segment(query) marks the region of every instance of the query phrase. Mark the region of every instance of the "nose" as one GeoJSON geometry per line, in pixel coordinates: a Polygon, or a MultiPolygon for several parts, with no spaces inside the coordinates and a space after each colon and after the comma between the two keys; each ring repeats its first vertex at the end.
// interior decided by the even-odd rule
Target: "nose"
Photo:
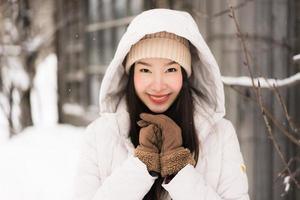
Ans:
{"type": "Polygon", "coordinates": [[[152,91],[153,91],[157,93],[158,93],[164,90],[166,87],[165,81],[163,75],[159,74],[156,74],[153,78],[151,86],[152,91]]]}

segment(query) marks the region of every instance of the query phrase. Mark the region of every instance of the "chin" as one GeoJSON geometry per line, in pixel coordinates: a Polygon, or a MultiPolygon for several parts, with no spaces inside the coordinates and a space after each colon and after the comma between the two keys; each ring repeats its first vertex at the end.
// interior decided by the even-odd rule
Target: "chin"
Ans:
{"type": "Polygon", "coordinates": [[[156,110],[150,109],[153,113],[160,114],[164,113],[166,110],[156,110]]]}
{"type": "Polygon", "coordinates": [[[155,106],[147,106],[152,112],[157,113],[163,113],[168,110],[168,109],[170,106],[157,107],[155,106]]]}

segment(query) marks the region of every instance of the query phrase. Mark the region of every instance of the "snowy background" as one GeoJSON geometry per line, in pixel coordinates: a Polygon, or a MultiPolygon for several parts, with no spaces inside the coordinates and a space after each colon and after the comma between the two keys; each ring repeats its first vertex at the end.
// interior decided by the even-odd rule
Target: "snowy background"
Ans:
{"type": "Polygon", "coordinates": [[[0,147],[0,200],[67,200],[71,199],[73,180],[76,170],[76,165],[78,156],[79,144],[83,129],[74,127],[67,125],[55,125],[51,127],[31,127],[27,128],[18,136],[0,147]]]}
{"type": "MultiPolygon", "coordinates": [[[[28,127],[19,134],[9,140],[8,124],[5,120],[4,114],[0,112],[0,196],[0,200],[67,200],[71,199],[73,184],[73,179],[76,172],[76,168],[79,150],[79,144],[84,127],[75,127],[70,125],[58,124],[56,75],[57,71],[57,59],[55,54],[49,54],[44,61],[39,64],[37,73],[34,80],[34,87],[31,100],[34,126],[28,127]]],[[[26,81],[26,76],[23,76],[21,70],[15,70],[12,75],[19,78],[15,80],[22,82],[26,81]]],[[[17,106],[14,112],[17,118],[18,112],[17,106]]]]}

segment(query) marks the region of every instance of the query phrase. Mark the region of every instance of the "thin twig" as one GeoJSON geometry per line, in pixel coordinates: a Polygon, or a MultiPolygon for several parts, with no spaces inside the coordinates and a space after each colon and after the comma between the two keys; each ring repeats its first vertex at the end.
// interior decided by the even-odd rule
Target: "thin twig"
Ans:
{"type": "Polygon", "coordinates": [[[233,8],[227,0],[227,3],[231,11],[229,15],[233,20],[236,28],[237,30],[237,35],[240,40],[245,57],[245,61],[244,64],[247,68],[251,78],[251,80],[256,97],[258,104],[259,102],[259,107],[265,123],[267,130],[267,132],[275,148],[277,153],[278,153],[280,158],[287,169],[288,172],[291,177],[299,189],[300,187],[300,186],[297,180],[292,175],[292,173],[288,166],[287,162],[283,154],[280,149],[279,145],[272,131],[268,118],[265,113],[265,108],[263,105],[260,92],[260,85],[259,87],[260,82],[258,80],[258,87],[254,84],[253,75],[252,71],[250,67],[250,62],[248,49],[238,22],[233,8]]]}
{"type": "Polygon", "coordinates": [[[287,110],[286,104],[285,104],[281,95],[278,89],[275,85],[273,85],[274,91],[275,89],[275,93],[277,97],[277,98],[280,103],[285,115],[287,120],[289,124],[289,126],[292,130],[293,131],[296,133],[300,132],[299,131],[295,126],[293,122],[292,123],[292,119],[289,114],[287,110]]]}
{"type": "Polygon", "coordinates": [[[272,129],[269,122],[268,118],[265,113],[264,107],[262,103],[262,99],[259,87],[258,88],[258,98],[262,116],[263,116],[264,122],[267,128],[267,132],[275,148],[284,164],[287,171],[290,176],[293,180],[297,186],[298,187],[300,187],[299,183],[298,182],[289,168],[288,164],[281,150],[280,151],[280,147],[272,131],[272,129]]]}
{"type": "MultiPolygon", "coordinates": [[[[210,17],[210,18],[214,18],[219,17],[223,15],[231,12],[231,11],[230,7],[229,9],[226,9],[217,13],[216,13],[211,16],[210,17]]],[[[235,6],[232,6],[233,9],[236,10],[241,8],[245,6],[250,2],[255,1],[253,0],[245,0],[245,1],[240,3],[235,6]]]]}
{"type": "MultiPolygon", "coordinates": [[[[265,113],[267,116],[282,133],[289,138],[292,142],[298,146],[300,146],[300,140],[298,139],[292,134],[284,127],[283,126],[272,114],[270,110],[263,104],[264,109],[265,113]]],[[[251,97],[252,96],[247,96],[242,93],[244,92],[242,92],[236,88],[232,86],[231,85],[231,89],[235,90],[238,93],[243,97],[246,98],[246,99],[258,104],[257,100],[251,97]]]]}
{"type": "MultiPolygon", "coordinates": [[[[298,157],[293,157],[295,158],[291,158],[288,163],[288,168],[293,162],[300,161],[300,158],[298,157]]],[[[276,181],[279,177],[283,178],[281,177],[285,176],[285,171],[287,170],[286,166],[282,171],[278,173],[278,178],[277,176],[276,181]]]]}

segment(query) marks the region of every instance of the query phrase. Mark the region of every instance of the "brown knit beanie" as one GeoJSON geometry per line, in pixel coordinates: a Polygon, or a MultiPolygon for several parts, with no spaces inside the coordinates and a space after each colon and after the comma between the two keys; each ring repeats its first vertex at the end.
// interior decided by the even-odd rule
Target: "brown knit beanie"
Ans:
{"type": "Polygon", "coordinates": [[[164,32],[159,32],[152,34],[148,34],[144,36],[141,40],[132,46],[127,56],[125,65],[126,73],[129,73],[130,67],[137,61],[144,58],[167,58],[176,62],[186,70],[188,77],[191,75],[191,56],[189,48],[189,44],[188,40],[175,34],[163,31],[164,32]]]}

